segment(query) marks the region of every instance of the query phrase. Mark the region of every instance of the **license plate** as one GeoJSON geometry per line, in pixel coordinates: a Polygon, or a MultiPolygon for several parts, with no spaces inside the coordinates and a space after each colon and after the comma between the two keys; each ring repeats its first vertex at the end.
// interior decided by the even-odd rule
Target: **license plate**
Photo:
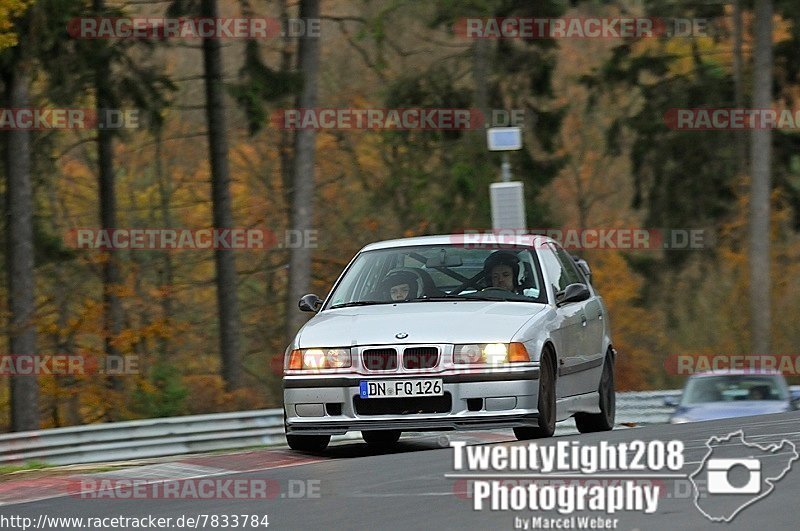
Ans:
{"type": "Polygon", "coordinates": [[[440,396],[444,395],[442,379],[417,379],[415,380],[402,380],[360,381],[360,398],[385,398],[390,397],[395,398],[429,396],[440,396]]]}

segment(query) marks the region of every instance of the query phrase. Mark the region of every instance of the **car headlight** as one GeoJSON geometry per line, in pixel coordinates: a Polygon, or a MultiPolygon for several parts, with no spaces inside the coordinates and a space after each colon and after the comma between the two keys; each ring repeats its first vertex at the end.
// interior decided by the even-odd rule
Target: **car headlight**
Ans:
{"type": "Polygon", "coordinates": [[[669,422],[672,424],[679,424],[691,422],[691,419],[685,417],[681,417],[680,416],[676,417],[672,417],[669,422]]]}
{"type": "Polygon", "coordinates": [[[311,348],[309,349],[297,349],[292,351],[290,355],[288,368],[298,370],[311,370],[326,369],[345,368],[351,366],[351,358],[350,349],[344,348],[311,348]]]}
{"type": "Polygon", "coordinates": [[[486,344],[465,344],[455,345],[453,357],[455,364],[482,364],[495,365],[520,362],[529,362],[530,358],[524,344],[520,343],[490,343],[486,344]]]}

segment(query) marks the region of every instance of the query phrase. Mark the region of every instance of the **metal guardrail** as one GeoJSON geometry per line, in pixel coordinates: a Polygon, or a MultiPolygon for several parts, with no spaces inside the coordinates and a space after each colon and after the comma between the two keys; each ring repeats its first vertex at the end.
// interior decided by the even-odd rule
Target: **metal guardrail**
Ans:
{"type": "Polygon", "coordinates": [[[0,435],[0,463],[36,461],[55,465],[89,463],[157,457],[256,446],[285,444],[282,408],[228,413],[161,418],[88,425],[4,434],[0,435]]]}
{"type": "MultiPolygon", "coordinates": [[[[94,463],[158,457],[260,446],[286,445],[282,408],[250,411],[150,419],[49,429],[45,430],[0,434],[0,463],[17,463],[33,461],[56,465],[94,463]]],[[[616,420],[618,424],[634,424],[639,425],[666,423],[673,408],[664,407],[664,399],[669,396],[680,396],[681,390],[626,392],[617,394],[616,420]]],[[[574,426],[559,424],[559,433],[575,432],[574,426]]],[[[345,436],[334,437],[334,440],[358,438],[358,433],[350,433],[345,436]]]]}
{"type": "Polygon", "coordinates": [[[667,423],[674,408],[663,405],[666,397],[680,397],[682,390],[666,390],[662,391],[653,391],[618,393],[616,401],[616,424],[634,423],[638,425],[660,424],[667,423]]]}

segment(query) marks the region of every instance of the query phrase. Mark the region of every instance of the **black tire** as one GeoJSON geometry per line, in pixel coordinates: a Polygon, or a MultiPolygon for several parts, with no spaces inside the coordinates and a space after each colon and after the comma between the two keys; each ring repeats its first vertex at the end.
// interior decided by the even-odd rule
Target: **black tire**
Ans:
{"type": "Polygon", "coordinates": [[[331,436],[329,435],[301,435],[287,434],[286,436],[289,447],[293,450],[304,452],[321,452],[328,446],[331,436]]]}
{"type": "Polygon", "coordinates": [[[548,351],[542,354],[542,360],[540,372],[538,400],[538,426],[534,427],[520,427],[514,428],[514,434],[518,440],[525,440],[551,437],[555,431],[556,418],[555,363],[552,354],[548,351]]]}
{"type": "Polygon", "coordinates": [[[607,354],[604,365],[598,389],[599,395],[599,399],[600,413],[595,414],[581,413],[575,415],[575,421],[577,429],[582,433],[590,433],[613,430],[615,420],[615,399],[616,395],[614,385],[614,360],[612,354],[607,354]]]}
{"type": "Polygon", "coordinates": [[[401,430],[371,430],[369,431],[362,431],[361,433],[364,440],[370,447],[383,448],[390,447],[397,443],[401,435],[401,430]]]}

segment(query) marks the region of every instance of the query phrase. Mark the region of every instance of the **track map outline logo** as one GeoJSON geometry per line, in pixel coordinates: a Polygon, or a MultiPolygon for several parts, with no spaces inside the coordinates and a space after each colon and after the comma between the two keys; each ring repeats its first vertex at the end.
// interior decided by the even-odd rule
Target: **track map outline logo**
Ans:
{"type": "Polygon", "coordinates": [[[693,504],[710,521],[730,523],[741,511],[765,497],[775,489],[775,484],[788,474],[793,464],[800,456],[794,443],[785,438],[778,442],[764,445],[746,441],[743,430],[738,430],[721,437],[713,436],[707,440],[705,444],[708,450],[697,469],[688,477],[694,488],[693,504]],[[730,475],[738,467],[746,476],[746,482],[733,482],[730,475]],[[771,460],[765,463],[764,458],[782,454],[788,449],[788,460],[771,460]],[[706,478],[705,483],[694,481],[702,473],[706,478]]]}

